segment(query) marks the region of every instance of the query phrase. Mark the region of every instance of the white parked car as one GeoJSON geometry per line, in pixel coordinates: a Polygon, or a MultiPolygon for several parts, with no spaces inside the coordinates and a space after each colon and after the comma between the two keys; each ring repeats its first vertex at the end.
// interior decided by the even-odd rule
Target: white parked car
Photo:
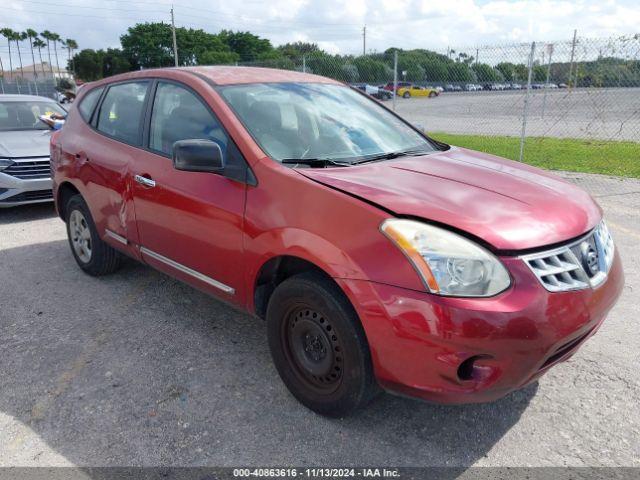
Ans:
{"type": "Polygon", "coordinates": [[[352,84],[352,87],[356,88],[362,91],[371,96],[380,100],[386,100],[391,99],[394,95],[393,91],[388,91],[381,87],[375,86],[369,84],[361,83],[356,84],[352,84]]]}
{"type": "Polygon", "coordinates": [[[26,95],[0,95],[0,208],[32,203],[53,201],[51,182],[49,148],[52,129],[38,118],[43,115],[48,116],[52,114],[66,115],[66,111],[56,102],[50,98],[26,95]]]}

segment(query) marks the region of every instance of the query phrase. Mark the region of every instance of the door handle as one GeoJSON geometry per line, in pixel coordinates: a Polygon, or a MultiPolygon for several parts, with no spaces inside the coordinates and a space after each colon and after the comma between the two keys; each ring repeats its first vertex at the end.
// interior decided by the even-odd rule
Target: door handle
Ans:
{"type": "Polygon", "coordinates": [[[153,180],[144,176],[139,175],[135,175],[135,181],[140,184],[147,187],[152,188],[156,186],[156,182],[153,180]]]}

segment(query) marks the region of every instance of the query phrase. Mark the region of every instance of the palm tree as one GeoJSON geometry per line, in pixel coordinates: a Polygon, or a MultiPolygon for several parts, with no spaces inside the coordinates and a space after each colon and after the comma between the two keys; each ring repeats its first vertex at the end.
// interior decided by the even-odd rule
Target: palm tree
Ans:
{"type": "Polygon", "coordinates": [[[61,42],[61,38],[59,34],[55,33],[51,33],[51,41],[53,41],[54,47],[54,54],[56,61],[56,66],[58,73],[60,76],[59,58],[58,59],[57,48],[57,42],[61,42]]]}
{"type": "Polygon", "coordinates": [[[46,47],[46,43],[36,36],[35,40],[33,41],[32,46],[38,49],[39,57],[41,65],[43,76],[43,78],[46,78],[46,72],[45,72],[41,49],[44,47],[46,47]]]}
{"type": "Polygon", "coordinates": [[[40,34],[46,41],[48,57],[50,72],[52,76],[52,78],[55,78],[53,73],[53,69],[51,57],[50,46],[50,42],[52,39],[53,33],[47,30],[45,30],[40,34]]]}
{"type": "Polygon", "coordinates": [[[21,32],[14,32],[13,40],[16,42],[17,52],[18,50],[19,61],[21,76],[23,79],[24,77],[23,66],[21,57],[20,46],[20,41],[22,41],[26,39],[27,38],[25,33],[21,32]]]}
{"type": "Polygon", "coordinates": [[[64,42],[68,51],[68,63],[73,74],[74,71],[73,58],[73,51],[78,48],[78,45],[76,41],[72,39],[66,39],[65,42],[64,42]]]}
{"type": "Polygon", "coordinates": [[[13,77],[12,57],[11,56],[11,42],[15,33],[12,29],[8,28],[4,28],[0,30],[0,34],[6,38],[7,40],[9,51],[9,62],[10,72],[13,77]]]}
{"type": "Polygon", "coordinates": [[[36,31],[32,29],[28,29],[22,34],[25,35],[29,40],[29,45],[30,47],[33,64],[34,78],[37,83],[37,74],[35,58],[33,47],[33,39],[37,37],[37,35],[38,35],[36,31]]]}

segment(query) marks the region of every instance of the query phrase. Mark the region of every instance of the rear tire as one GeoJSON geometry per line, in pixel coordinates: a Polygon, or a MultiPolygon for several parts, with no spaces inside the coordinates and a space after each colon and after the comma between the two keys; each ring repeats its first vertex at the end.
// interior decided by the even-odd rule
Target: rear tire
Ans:
{"type": "Polygon", "coordinates": [[[329,279],[314,271],[293,276],[279,285],[273,293],[268,305],[266,318],[268,339],[272,357],[279,374],[288,389],[303,405],[320,414],[333,417],[345,416],[364,406],[380,391],[374,378],[370,352],[364,332],[355,311],[341,290],[329,279]]]}
{"type": "Polygon", "coordinates": [[[402,96],[406,99],[411,97],[411,94],[409,92],[405,92],[402,96]]]}
{"type": "Polygon", "coordinates": [[[437,96],[437,93],[433,91],[431,92],[430,92],[428,96],[429,98],[433,98],[433,97],[437,96]]]}
{"type": "Polygon", "coordinates": [[[114,249],[100,238],[89,210],[81,195],[74,195],[67,203],[65,208],[67,232],[72,253],[77,263],[83,271],[93,276],[100,276],[110,274],[119,268],[121,260],[121,254],[114,249]]]}

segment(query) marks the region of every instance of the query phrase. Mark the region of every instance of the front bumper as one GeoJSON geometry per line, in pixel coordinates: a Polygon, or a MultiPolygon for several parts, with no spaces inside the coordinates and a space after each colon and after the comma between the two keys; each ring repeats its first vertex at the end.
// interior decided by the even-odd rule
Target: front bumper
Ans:
{"type": "Polygon", "coordinates": [[[440,403],[475,403],[495,400],[534,381],[556,364],[569,358],[600,326],[622,291],[624,279],[620,258],[616,250],[614,261],[606,280],[596,288],[557,293],[546,291],[520,258],[501,258],[513,276],[513,287],[498,296],[484,299],[449,298],[361,280],[337,280],[354,304],[363,324],[371,351],[376,378],[383,388],[398,393],[440,403]],[[465,361],[473,357],[475,361],[465,361]]]}
{"type": "Polygon", "coordinates": [[[49,202],[53,201],[52,186],[52,182],[50,177],[42,178],[21,178],[0,172],[0,208],[36,203],[49,202]]]}

